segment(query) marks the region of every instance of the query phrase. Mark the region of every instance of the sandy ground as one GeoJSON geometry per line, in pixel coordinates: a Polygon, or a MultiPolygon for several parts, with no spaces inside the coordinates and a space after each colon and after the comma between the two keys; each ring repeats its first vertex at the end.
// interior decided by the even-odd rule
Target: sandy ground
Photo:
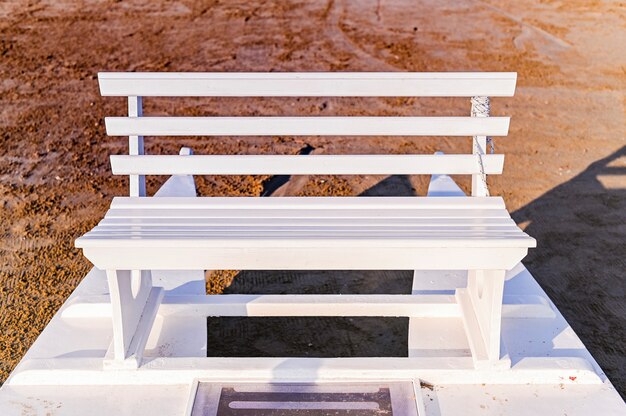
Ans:
{"type": "MultiPolygon", "coordinates": [[[[540,243],[525,262],[623,394],[626,390],[626,306],[624,277],[626,248],[626,155],[624,97],[626,82],[626,8],[623,2],[592,0],[389,1],[165,1],[103,2],[70,0],[8,1],[0,3],[0,360],[0,381],[4,379],[91,266],[73,246],[73,240],[98,222],[113,196],[127,193],[127,180],[110,175],[107,155],[127,151],[123,138],[106,138],[102,117],[125,113],[124,99],[99,97],[96,78],[97,71],[456,71],[461,70],[518,71],[519,80],[516,98],[493,100],[494,113],[513,115],[509,138],[497,140],[497,148],[508,156],[504,176],[490,178],[493,194],[503,195],[515,219],[540,243]]],[[[468,114],[470,104],[465,100],[366,99],[146,100],[147,112],[176,114],[468,114]]],[[[198,153],[333,153],[469,151],[471,141],[454,139],[437,142],[419,138],[276,138],[148,139],[147,152],[175,152],[179,145],[189,145],[198,153]]],[[[197,178],[201,195],[424,195],[427,177],[261,177],[197,178]]],[[[361,279],[359,287],[341,286],[339,291],[371,291],[387,277],[381,274],[374,279],[361,279]]],[[[241,276],[231,288],[259,289],[241,276]]],[[[296,279],[294,291],[318,290],[309,282],[299,286],[296,279]]],[[[217,278],[207,284],[212,291],[221,290],[224,282],[217,278]]],[[[293,276],[277,277],[273,285],[294,282],[293,276]]],[[[164,178],[150,178],[149,190],[154,191],[164,178]]],[[[397,288],[406,286],[400,273],[397,288]]],[[[468,179],[459,181],[467,189],[468,179]]]]}

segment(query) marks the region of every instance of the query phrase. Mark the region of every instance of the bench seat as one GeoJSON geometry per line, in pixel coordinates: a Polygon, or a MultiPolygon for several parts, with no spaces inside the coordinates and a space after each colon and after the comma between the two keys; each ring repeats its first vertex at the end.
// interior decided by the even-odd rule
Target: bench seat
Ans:
{"type": "Polygon", "coordinates": [[[310,269],[510,269],[526,255],[528,247],[535,247],[535,240],[520,230],[510,217],[501,197],[312,197],[254,198],[248,197],[212,198],[152,198],[116,197],[103,220],[92,230],[77,240],[76,244],[97,267],[120,269],[310,269]],[[498,255],[494,256],[490,249],[497,249],[498,255]],[[441,256],[448,260],[441,263],[441,256]]]}

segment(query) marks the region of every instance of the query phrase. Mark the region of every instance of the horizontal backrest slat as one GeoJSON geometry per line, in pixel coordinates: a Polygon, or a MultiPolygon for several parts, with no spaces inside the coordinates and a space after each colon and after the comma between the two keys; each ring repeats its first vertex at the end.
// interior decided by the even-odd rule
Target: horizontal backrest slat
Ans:
{"type": "MultiPolygon", "coordinates": [[[[126,155],[115,155],[110,157],[113,174],[136,175],[253,175],[257,174],[276,175],[340,174],[344,175],[359,174],[379,174],[383,175],[402,174],[474,174],[481,173],[478,155],[298,155],[205,155],[199,156],[157,155],[130,156],[126,155]]],[[[485,174],[502,174],[504,155],[482,155],[482,161],[485,174]]]]}
{"type": "Polygon", "coordinates": [[[345,117],[334,117],[109,117],[105,119],[107,134],[113,136],[266,136],[295,135],[314,136],[319,135],[388,136],[507,136],[510,117],[345,117]]]}
{"type": "Polygon", "coordinates": [[[145,195],[142,186],[144,175],[335,175],[368,174],[388,175],[401,174],[472,174],[472,195],[488,195],[478,186],[485,183],[485,175],[503,173],[503,155],[484,155],[488,136],[507,136],[509,127],[509,117],[489,117],[489,97],[509,97],[514,95],[518,74],[505,72],[458,72],[436,73],[393,72],[375,73],[368,72],[312,73],[98,73],[101,95],[128,97],[129,117],[109,117],[105,119],[107,134],[111,136],[128,136],[131,156],[111,156],[112,173],[130,175],[131,195],[145,195]],[[186,117],[158,115],[143,117],[141,97],[472,97],[472,117],[354,116],[287,116],[283,113],[272,116],[210,116],[186,117]],[[197,156],[183,155],[143,156],[143,136],[419,136],[474,137],[473,154],[463,155],[213,155],[197,156]]]}
{"type": "Polygon", "coordinates": [[[454,73],[404,73],[400,72],[370,73],[366,72],[360,73],[341,72],[337,73],[105,73],[98,73],[101,95],[106,96],[150,96],[173,97],[195,96],[250,97],[256,96],[279,97],[299,97],[312,96],[319,97],[356,96],[385,97],[391,96],[404,97],[430,97],[513,96],[517,77],[516,73],[497,72],[473,73],[462,72],[454,73]]]}

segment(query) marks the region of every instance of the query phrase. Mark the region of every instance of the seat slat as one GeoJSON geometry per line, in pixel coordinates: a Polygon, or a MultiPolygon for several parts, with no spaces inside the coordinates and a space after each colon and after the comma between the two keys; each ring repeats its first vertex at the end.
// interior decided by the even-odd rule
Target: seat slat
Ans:
{"type": "MultiPolygon", "coordinates": [[[[299,174],[303,175],[314,174],[342,174],[346,175],[375,174],[475,174],[481,173],[478,155],[311,155],[303,156],[281,155],[206,155],[200,156],[154,155],[131,156],[127,155],[113,155],[111,161],[113,174],[134,175],[207,175],[211,174],[232,175],[250,175],[261,174],[276,175],[299,174]]],[[[504,155],[482,155],[482,161],[485,174],[501,174],[503,169],[504,155]]]]}
{"type": "Polygon", "coordinates": [[[256,96],[279,97],[297,97],[313,96],[317,97],[358,96],[436,97],[513,96],[517,77],[517,73],[495,72],[474,73],[470,72],[428,73],[404,73],[400,72],[370,73],[366,72],[356,73],[345,72],[337,73],[151,73],[105,73],[98,73],[101,95],[106,96],[161,96],[176,97],[195,96],[251,97],[256,96]]]}
{"type": "Polygon", "coordinates": [[[111,209],[106,214],[105,218],[205,218],[209,217],[220,218],[249,218],[251,214],[256,218],[373,218],[421,218],[425,219],[434,218],[511,218],[505,210],[484,210],[478,209],[456,210],[448,209],[426,210],[397,209],[379,210],[354,210],[350,209],[336,210],[329,209],[321,210],[307,210],[303,209],[297,210],[271,209],[255,211],[232,209],[184,209],[180,210],[172,209],[111,209]]]}
{"type": "Polygon", "coordinates": [[[341,116],[325,117],[245,117],[105,117],[107,134],[111,136],[328,136],[483,136],[506,136],[509,128],[509,117],[357,117],[345,117],[341,116]]]}
{"type": "Polygon", "coordinates": [[[122,208],[131,209],[224,209],[252,210],[271,209],[315,209],[319,210],[332,209],[360,209],[365,210],[386,209],[410,209],[414,210],[431,209],[458,209],[462,210],[473,209],[505,209],[505,204],[501,197],[403,197],[353,197],[347,196],[341,197],[314,196],[310,197],[269,197],[264,198],[254,197],[165,197],[153,198],[131,197],[114,197],[111,206],[112,210],[122,208]]]}

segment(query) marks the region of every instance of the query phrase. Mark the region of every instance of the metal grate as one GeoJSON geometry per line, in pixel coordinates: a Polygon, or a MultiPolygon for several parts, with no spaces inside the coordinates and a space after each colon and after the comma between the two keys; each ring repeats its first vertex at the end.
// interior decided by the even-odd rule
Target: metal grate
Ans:
{"type": "Polygon", "coordinates": [[[190,416],[323,416],[328,415],[345,416],[418,416],[412,382],[368,383],[327,383],[323,384],[281,383],[257,384],[245,383],[235,384],[199,382],[190,416]]]}

